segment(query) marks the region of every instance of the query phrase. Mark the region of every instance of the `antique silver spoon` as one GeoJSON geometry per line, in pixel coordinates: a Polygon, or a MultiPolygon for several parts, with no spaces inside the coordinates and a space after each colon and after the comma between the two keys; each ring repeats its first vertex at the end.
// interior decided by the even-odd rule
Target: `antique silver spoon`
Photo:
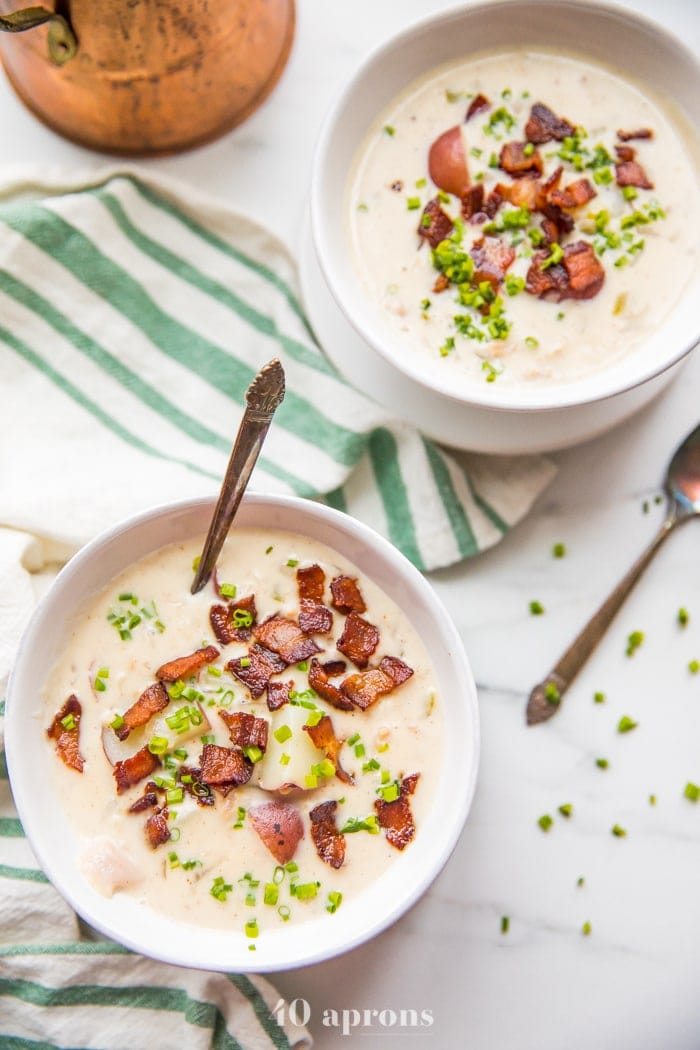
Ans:
{"type": "Polygon", "coordinates": [[[700,514],[700,425],[688,435],[675,452],[667,468],[664,484],[667,500],[667,511],[665,519],[656,535],[612,593],[588,622],[544,680],[533,688],[526,709],[526,724],[533,725],[548,720],[559,709],[564,694],[599,642],[618,611],[647,566],[666,539],[678,525],[700,514]]]}
{"type": "Polygon", "coordinates": [[[285,396],[285,377],[281,363],[275,358],[263,367],[249,387],[246,394],[246,408],[237,434],[191,589],[191,593],[195,594],[203,588],[210,578],[257,459],[274,413],[285,396]]]}

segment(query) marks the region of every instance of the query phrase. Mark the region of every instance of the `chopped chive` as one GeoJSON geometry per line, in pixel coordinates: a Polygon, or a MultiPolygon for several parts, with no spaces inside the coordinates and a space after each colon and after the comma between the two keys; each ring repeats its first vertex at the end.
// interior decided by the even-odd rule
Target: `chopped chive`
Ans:
{"type": "Polygon", "coordinates": [[[631,731],[637,727],[638,723],[625,714],[620,719],[617,726],[617,731],[620,733],[625,733],[631,731]]]}
{"type": "Polygon", "coordinates": [[[149,742],[147,746],[150,753],[157,755],[165,754],[168,749],[168,738],[155,736],[149,742]]]}
{"type": "Polygon", "coordinates": [[[558,809],[559,813],[566,818],[570,818],[573,812],[573,806],[570,802],[559,806],[558,809]]]}
{"type": "Polygon", "coordinates": [[[561,699],[561,695],[557,686],[552,682],[547,682],[544,689],[544,695],[547,702],[554,705],[559,703],[561,699]]]}
{"type": "Polygon", "coordinates": [[[254,764],[260,761],[263,756],[263,752],[261,748],[254,745],[243,747],[243,753],[250,762],[254,764]]]}
{"type": "Polygon", "coordinates": [[[585,936],[589,936],[592,931],[592,927],[590,922],[587,921],[582,924],[581,933],[585,936]]]}
{"type": "Polygon", "coordinates": [[[124,719],[121,714],[117,714],[114,718],[110,724],[110,727],[115,730],[120,729],[124,724],[124,719]]]}
{"type": "Polygon", "coordinates": [[[76,728],[77,723],[73,714],[70,713],[60,720],[62,725],[65,730],[70,731],[76,728]]]}
{"type": "Polygon", "coordinates": [[[355,744],[354,751],[355,757],[360,758],[364,756],[366,752],[365,751],[365,746],[361,743],[355,744]]]}
{"type": "Polygon", "coordinates": [[[600,691],[596,691],[593,695],[593,699],[595,704],[601,704],[605,702],[606,696],[604,692],[600,691]]]}
{"type": "Polygon", "coordinates": [[[627,830],[618,824],[614,824],[610,832],[616,837],[625,837],[627,834],[627,830]]]}
{"type": "Polygon", "coordinates": [[[332,914],[336,912],[342,903],[343,896],[341,892],[335,891],[331,891],[328,895],[328,902],[326,906],[327,911],[332,914]]]}
{"type": "Polygon", "coordinates": [[[508,916],[502,916],[500,923],[500,930],[502,934],[508,934],[510,921],[508,916]]]}
{"type": "Polygon", "coordinates": [[[700,669],[700,662],[696,659],[692,659],[688,664],[688,668],[689,672],[693,674],[697,674],[700,669]]]}
{"type": "Polygon", "coordinates": [[[644,632],[640,631],[633,631],[628,635],[626,653],[627,657],[631,657],[634,653],[642,644],[644,640],[644,632]]]}
{"type": "Polygon", "coordinates": [[[585,880],[583,876],[579,876],[576,883],[577,887],[581,887],[585,884],[585,880]]]}
{"type": "Polygon", "coordinates": [[[273,906],[277,904],[278,900],[279,892],[277,884],[273,883],[265,883],[263,902],[267,905],[273,906]]]}
{"type": "Polygon", "coordinates": [[[684,627],[688,625],[689,619],[689,615],[688,611],[685,607],[681,607],[678,611],[677,615],[677,619],[679,626],[684,627]]]}
{"type": "Polygon", "coordinates": [[[609,766],[609,761],[605,758],[597,758],[596,763],[597,767],[601,769],[607,769],[609,766]]]}
{"type": "Polygon", "coordinates": [[[245,924],[245,933],[246,937],[253,939],[259,937],[259,931],[256,918],[251,920],[247,920],[245,924]]]}
{"type": "Polygon", "coordinates": [[[289,764],[291,757],[288,753],[282,753],[279,760],[279,764],[285,766],[289,764]]]}
{"type": "Polygon", "coordinates": [[[544,814],[539,818],[537,822],[542,831],[547,832],[549,831],[553,824],[553,818],[548,814],[544,814]]]}
{"type": "Polygon", "coordinates": [[[407,210],[418,210],[421,206],[421,202],[419,197],[408,197],[406,203],[407,210]]]}
{"type": "Polygon", "coordinates": [[[274,737],[279,743],[283,743],[293,735],[290,727],[286,723],[273,732],[274,737]]]}
{"type": "Polygon", "coordinates": [[[310,712],[305,723],[306,726],[313,727],[319,724],[324,716],[324,712],[320,709],[315,709],[310,711],[310,712]]]}
{"type": "Polygon", "coordinates": [[[552,553],[553,557],[560,559],[564,557],[566,553],[566,548],[563,543],[559,542],[554,544],[552,548],[552,553]]]}
{"type": "Polygon", "coordinates": [[[540,601],[536,600],[532,600],[529,604],[529,610],[532,615],[543,615],[545,611],[544,607],[540,601]]]}
{"type": "Polygon", "coordinates": [[[384,125],[383,129],[384,133],[391,137],[395,136],[395,128],[391,125],[384,125]]]}
{"type": "Polygon", "coordinates": [[[693,802],[697,802],[700,797],[700,786],[688,781],[685,787],[683,796],[693,802]]]}

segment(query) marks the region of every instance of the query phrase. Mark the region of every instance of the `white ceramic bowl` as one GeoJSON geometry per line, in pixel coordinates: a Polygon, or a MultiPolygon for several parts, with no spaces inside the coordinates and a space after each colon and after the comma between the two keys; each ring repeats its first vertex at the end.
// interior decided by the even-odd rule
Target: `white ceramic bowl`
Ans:
{"type": "Polygon", "coordinates": [[[307,535],[341,552],[378,585],[405,611],[432,656],[443,700],[446,726],[441,778],[432,808],[415,847],[397,856],[389,871],[333,916],[266,932],[266,949],[251,955],[244,935],[179,923],[121,893],[108,900],[93,889],[77,868],[78,836],[58,797],[47,800],[44,789],[48,764],[55,759],[46,737],[46,721],[41,695],[50,671],[65,646],[72,619],[109,580],[142,557],[164,546],[205,533],[214,506],[210,500],[188,501],[160,507],[120,523],[87,545],[68,563],[38,607],[23,638],[8,688],[5,729],[8,768],[16,805],[31,846],[51,882],[85,920],[102,933],[143,954],[175,964],[222,971],[273,971],[321,961],[358,945],[391,924],[419,898],[445,864],[461,832],[473,797],[479,754],[478,712],[474,682],[458,633],[428,582],[392,545],[352,518],[312,502],[282,496],[245,496],[236,519],[239,525],[283,529],[307,535]]]}
{"type": "MultiPolygon", "coordinates": [[[[324,124],[314,159],[311,196],[311,226],[318,261],[329,288],[340,309],[366,343],[390,365],[430,394],[430,398],[455,399],[464,407],[465,439],[454,443],[489,452],[523,452],[563,447],[604,431],[645,404],[670,380],[675,366],[700,339],[700,272],[696,273],[662,327],[650,333],[643,345],[608,367],[575,381],[528,388],[480,384],[467,392],[456,393],[429,361],[401,353],[398,337],[392,333],[364,288],[354,263],[347,221],[340,200],[358,151],[373,120],[408,84],[444,64],[464,60],[472,53],[517,47],[545,47],[611,66],[636,83],[648,84],[657,97],[671,99],[700,138],[700,64],[696,57],[662,27],[630,11],[585,0],[492,0],[430,17],[391,38],[364,61],[333,106],[324,124]]],[[[413,411],[412,419],[421,427],[423,420],[413,411]]]]}

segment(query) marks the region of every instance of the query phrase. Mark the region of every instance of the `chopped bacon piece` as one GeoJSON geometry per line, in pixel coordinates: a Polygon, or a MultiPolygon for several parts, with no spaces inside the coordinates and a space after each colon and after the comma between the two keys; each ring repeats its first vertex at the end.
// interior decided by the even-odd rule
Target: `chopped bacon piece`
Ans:
{"type": "Polygon", "coordinates": [[[484,188],[483,183],[479,182],[471,186],[461,197],[461,211],[462,217],[466,220],[472,219],[474,215],[482,211],[484,203],[484,188]]]}
{"type": "Polygon", "coordinates": [[[623,162],[630,161],[634,161],[637,153],[636,149],[628,145],[615,145],[615,152],[618,160],[623,162]]]}
{"type": "Polygon", "coordinates": [[[252,625],[256,622],[257,614],[255,596],[251,594],[224,605],[213,605],[210,610],[210,623],[216,637],[220,644],[227,645],[234,641],[246,642],[250,637],[252,625]]]}
{"type": "Polygon", "coordinates": [[[300,629],[307,634],[326,634],[331,631],[333,624],[333,614],[326,606],[301,599],[300,604],[300,610],[298,620],[300,629]]]}
{"type": "Polygon", "coordinates": [[[527,175],[541,175],[543,168],[542,156],[535,150],[531,152],[527,149],[528,143],[513,141],[503,145],[499,157],[499,167],[515,178],[527,175]]]}
{"type": "Polygon", "coordinates": [[[346,614],[353,612],[362,613],[366,611],[366,604],[355,578],[344,575],[333,578],[330,585],[332,596],[332,606],[340,612],[346,614]]]}
{"type": "Polygon", "coordinates": [[[499,184],[491,191],[484,204],[484,211],[489,218],[493,219],[506,197],[502,191],[503,187],[499,184]]]}
{"type": "Polygon", "coordinates": [[[464,149],[464,143],[460,126],[454,126],[443,133],[433,142],[429,150],[428,161],[428,168],[430,177],[437,187],[460,198],[470,185],[468,164],[464,149]]]}
{"type": "Polygon", "coordinates": [[[290,803],[279,801],[272,801],[249,808],[248,813],[251,824],[263,843],[279,864],[285,864],[291,861],[304,834],[303,822],[299,811],[290,803]]]}
{"type": "Polygon", "coordinates": [[[649,189],[653,189],[654,185],[649,179],[642,165],[635,161],[622,161],[615,164],[616,178],[616,182],[618,186],[623,187],[632,186],[638,188],[649,189]]]}
{"type": "Polygon", "coordinates": [[[653,130],[648,128],[640,128],[635,130],[629,131],[618,129],[617,136],[621,141],[625,142],[638,139],[640,140],[653,138],[653,130]]]}
{"type": "Polygon", "coordinates": [[[342,674],[346,671],[347,665],[344,660],[331,660],[324,662],[321,666],[327,677],[330,678],[336,677],[342,674]]]}
{"type": "Polygon", "coordinates": [[[336,869],[342,866],[345,858],[345,837],[338,829],[336,823],[336,811],[338,803],[334,800],[329,800],[315,807],[309,814],[311,823],[311,836],[320,859],[336,869]]]}
{"type": "Polygon", "coordinates": [[[541,228],[544,234],[546,244],[551,244],[559,241],[561,234],[559,227],[553,220],[546,217],[542,219],[541,228]]]}
{"type": "Polygon", "coordinates": [[[310,566],[298,568],[296,575],[298,592],[300,600],[307,600],[314,603],[323,604],[325,593],[325,574],[322,568],[317,563],[310,566]]]}
{"type": "Polygon", "coordinates": [[[379,697],[388,694],[403,683],[413,674],[413,670],[397,657],[385,656],[377,667],[348,676],[341,685],[341,692],[356,706],[365,710],[379,699],[379,697]]]}
{"type": "Polygon", "coordinates": [[[602,288],[605,278],[605,272],[590,243],[583,241],[578,241],[565,247],[563,263],[569,278],[569,292],[568,297],[576,299],[589,299],[595,296],[602,288]]]}
{"type": "Polygon", "coordinates": [[[240,786],[248,782],[252,774],[252,765],[239,749],[223,747],[215,744],[206,744],[203,749],[200,760],[201,776],[202,783],[214,786],[223,786],[227,785],[240,786]]]}
{"type": "Polygon", "coordinates": [[[223,710],[219,710],[219,714],[229,730],[230,739],[233,744],[241,748],[255,746],[265,753],[268,737],[268,723],[266,719],[258,717],[246,712],[230,712],[223,710]]]}
{"type": "Polygon", "coordinates": [[[495,188],[503,197],[516,207],[524,207],[531,211],[536,211],[541,188],[541,184],[538,178],[527,175],[517,179],[508,186],[498,183],[495,188]]]}
{"type": "Polygon", "coordinates": [[[84,760],[79,749],[79,729],[82,712],[81,704],[75,694],[71,694],[55,716],[47,732],[48,737],[56,741],[55,749],[62,761],[69,767],[81,773],[84,767],[84,760]]]}
{"type": "Polygon", "coordinates": [[[129,813],[138,813],[158,805],[158,800],[157,785],[150,780],[145,786],[144,794],[131,805],[128,810],[129,813]]]}
{"type": "Polygon", "coordinates": [[[478,93],[471,101],[467,110],[465,118],[465,122],[469,121],[475,115],[484,110],[490,108],[491,104],[488,98],[481,93],[478,93]]]}
{"type": "Polygon", "coordinates": [[[561,264],[554,264],[545,269],[541,269],[541,264],[550,256],[549,251],[544,250],[535,252],[526,276],[526,291],[533,296],[551,301],[558,302],[567,297],[569,283],[567,272],[561,264]]]}
{"type": "Polygon", "coordinates": [[[229,661],[226,668],[247,686],[253,699],[257,699],[265,690],[273,674],[279,673],[287,668],[287,663],[279,655],[260,645],[254,644],[249,648],[247,655],[229,661]]]}
{"type": "Polygon", "coordinates": [[[300,662],[321,651],[315,641],[304,633],[296,621],[286,618],[279,614],[274,614],[253,629],[253,633],[257,641],[269,650],[277,654],[288,664],[300,662]]]}
{"type": "Polygon", "coordinates": [[[474,242],[470,253],[474,263],[473,281],[477,284],[483,281],[488,281],[496,288],[503,279],[506,272],[516,257],[516,250],[499,238],[486,236],[474,242]]]}
{"type": "Polygon", "coordinates": [[[379,633],[378,628],[356,613],[352,612],[347,616],[341,636],[336,645],[337,649],[349,658],[360,670],[366,667],[370,657],[376,649],[379,642],[379,633]]]}
{"type": "Polygon", "coordinates": [[[390,184],[390,188],[395,192],[401,192],[403,188],[403,181],[400,179],[396,179],[390,184]]]}
{"type": "Polygon", "coordinates": [[[556,206],[565,209],[571,209],[580,207],[587,203],[597,195],[596,191],[590,181],[586,178],[581,178],[560,189],[553,189],[549,195],[550,202],[556,206]]]}
{"type": "Polygon", "coordinates": [[[308,676],[309,685],[321,697],[334,706],[342,710],[352,710],[353,705],[343,694],[339,688],[330,682],[330,677],[324,668],[319,663],[317,659],[313,658],[310,664],[308,676]]]}
{"type": "Polygon", "coordinates": [[[541,183],[540,190],[537,201],[537,208],[541,209],[548,199],[551,192],[559,186],[564,170],[563,165],[559,165],[544,182],[541,183]]]}
{"type": "Polygon", "coordinates": [[[543,144],[553,139],[561,141],[565,138],[574,134],[575,128],[566,119],[557,117],[555,113],[545,105],[538,102],[533,105],[527,122],[525,126],[525,135],[528,141],[537,144],[543,144]]]}
{"type": "Polygon", "coordinates": [[[172,682],[195,675],[206,665],[211,663],[219,657],[219,651],[214,645],[198,649],[190,655],[177,658],[162,665],[155,673],[155,677],[161,681],[172,682]]]}
{"type": "Polygon", "coordinates": [[[197,767],[191,767],[183,765],[180,768],[180,783],[190,796],[193,797],[199,806],[204,807],[210,806],[215,804],[215,797],[210,787],[202,782],[201,777],[201,769],[197,767]],[[182,781],[183,774],[191,779],[182,781]]]}
{"type": "Polygon", "coordinates": [[[437,276],[433,285],[432,291],[436,294],[439,294],[445,291],[450,285],[450,281],[446,274],[441,272],[437,276]]]}
{"type": "Polygon", "coordinates": [[[409,796],[413,794],[420,774],[413,774],[404,778],[401,784],[399,797],[391,802],[387,802],[381,799],[376,800],[374,804],[380,826],[385,829],[387,840],[396,848],[402,851],[415,835],[415,826],[409,800],[409,796]]]}
{"type": "Polygon", "coordinates": [[[134,704],[124,712],[122,725],[114,731],[120,740],[126,740],[132,729],[145,725],[150,719],[154,715],[165,708],[169,702],[170,698],[162,682],[159,681],[147,687],[134,704]]]}
{"type": "Polygon", "coordinates": [[[293,680],[285,682],[275,682],[269,681],[267,685],[267,705],[269,710],[273,711],[277,710],[289,702],[289,693],[293,689],[295,684],[293,680]]]}
{"type": "Polygon", "coordinates": [[[426,239],[432,248],[436,248],[441,242],[449,236],[454,228],[454,224],[451,218],[442,208],[439,199],[435,198],[428,201],[424,208],[417,231],[420,237],[426,239]]]}
{"type": "Polygon", "coordinates": [[[324,752],[326,756],[335,766],[335,774],[343,783],[353,784],[355,779],[342,768],[338,756],[343,744],[335,735],[334,728],[330,716],[324,715],[316,725],[304,725],[303,730],[307,732],[313,743],[318,749],[324,752]]]}
{"type": "Polygon", "coordinates": [[[117,786],[117,793],[121,794],[137,783],[149,776],[161,765],[160,759],[148,750],[148,746],[144,745],[141,749],[128,759],[117,761],[113,768],[113,773],[117,786]]]}
{"type": "Polygon", "coordinates": [[[152,814],[147,820],[145,826],[146,835],[149,843],[154,849],[168,841],[171,837],[171,833],[168,823],[166,807],[152,814]]]}

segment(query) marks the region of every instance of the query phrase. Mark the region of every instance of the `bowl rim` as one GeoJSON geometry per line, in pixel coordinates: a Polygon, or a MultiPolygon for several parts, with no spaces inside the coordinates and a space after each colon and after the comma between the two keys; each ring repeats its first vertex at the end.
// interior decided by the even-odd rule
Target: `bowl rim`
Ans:
{"type": "MultiPolygon", "coordinates": [[[[84,878],[69,879],[66,868],[75,870],[75,860],[56,860],[47,850],[45,826],[37,791],[29,791],[29,761],[22,760],[22,734],[32,717],[20,702],[26,663],[32,659],[45,619],[75,575],[106,548],[121,538],[125,543],[130,532],[171,515],[192,515],[213,510],[216,497],[199,497],[163,503],[120,520],[87,543],[63,567],[35,609],[21,639],[7,685],[5,719],[5,745],[8,774],[20,820],[37,861],[53,886],[80,916],[103,935],[144,956],[170,964],[211,971],[272,972],[314,964],[342,954],[370,940],[398,920],[427,891],[450,857],[462,832],[474,798],[480,758],[480,734],[477,692],[473,674],[457,628],[430,583],[390,542],[363,523],[341,511],[301,497],[245,493],[241,506],[260,513],[272,507],[293,509],[331,527],[336,526],[353,541],[363,545],[386,566],[409,581],[412,591],[419,592],[427,610],[437,618],[439,636],[449,650],[462,686],[454,702],[464,709],[462,720],[470,735],[468,775],[460,783],[459,797],[451,796],[446,819],[440,821],[442,842],[405,893],[392,896],[364,928],[355,922],[347,935],[339,941],[323,916],[274,933],[294,934],[302,949],[292,959],[257,958],[243,948],[236,952],[237,937],[229,937],[233,947],[231,958],[208,957],[206,947],[207,935],[219,933],[207,926],[197,928],[198,952],[191,945],[186,952],[148,941],[150,928],[166,929],[169,923],[181,928],[185,925],[137,903],[128,907],[149,920],[125,930],[109,917],[109,904],[125,895],[116,894],[97,909],[84,896],[95,897],[84,878]],[[332,936],[317,938],[311,935],[320,921],[332,936]]],[[[353,906],[376,892],[382,876],[351,902],[353,906]]],[[[66,620],[68,624],[87,599],[75,600],[66,620]]],[[[444,786],[444,772],[429,813],[434,813],[444,786]]],[[[43,735],[43,721],[35,718],[39,731],[43,735]]],[[[165,538],[163,545],[179,541],[165,538]]],[[[72,824],[77,846],[79,834],[72,824]]],[[[453,777],[450,783],[453,788],[459,782],[453,777]]],[[[184,927],[192,935],[193,924],[184,927]]]]}
{"type": "MultiPolygon", "coordinates": [[[[320,268],[336,304],[360,337],[392,366],[418,384],[463,405],[516,413],[549,412],[606,401],[653,380],[683,359],[700,343],[700,313],[693,332],[672,351],[652,361],[629,377],[612,375],[614,382],[604,385],[605,372],[596,372],[576,380],[553,383],[539,389],[525,390],[518,386],[504,393],[490,389],[487,393],[476,386],[459,394],[448,381],[438,381],[424,369],[414,366],[412,359],[391,350],[391,336],[346,306],[341,275],[336,269],[335,260],[341,246],[334,246],[324,223],[322,206],[324,170],[329,158],[338,119],[361,84],[369,68],[382,61],[387,53],[398,49],[430,28],[435,32],[456,21],[475,18],[498,9],[559,7],[581,10],[588,19],[593,14],[627,21],[654,35],[660,47],[680,52],[695,69],[700,90],[700,58],[676,34],[647,14],[606,0],[478,0],[474,3],[458,3],[434,14],[424,15],[373,47],[362,59],[350,78],[336,94],[324,118],[313,154],[310,185],[310,214],[312,237],[320,268]],[[602,389],[576,392],[582,386],[589,387],[597,383],[602,389]]],[[[658,330],[662,333],[672,315],[668,315],[658,330]]],[[[367,314],[372,313],[369,298],[367,314]]],[[[575,44],[570,53],[577,54],[575,44]]],[[[633,359],[633,352],[625,360],[633,359]]]]}

